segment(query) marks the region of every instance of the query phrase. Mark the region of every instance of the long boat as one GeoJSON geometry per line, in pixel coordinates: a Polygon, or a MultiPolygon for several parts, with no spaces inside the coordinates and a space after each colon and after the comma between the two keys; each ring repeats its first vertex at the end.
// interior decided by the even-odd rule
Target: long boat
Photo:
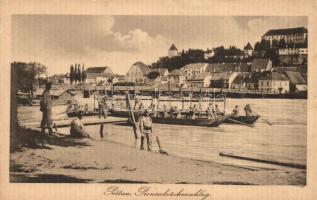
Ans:
{"type": "MultiPolygon", "coordinates": [[[[245,123],[246,124],[252,124],[256,122],[260,117],[260,115],[244,116],[234,116],[231,114],[229,114],[224,122],[224,123],[237,124],[245,123]]],[[[195,113],[195,116],[202,117],[207,117],[208,115],[209,114],[205,111],[199,111],[195,113]]],[[[189,111],[182,111],[181,113],[185,115],[189,115],[189,111]]],[[[225,114],[221,113],[219,114],[222,116],[225,114]]]]}
{"type": "MultiPolygon", "coordinates": [[[[219,117],[216,119],[200,118],[190,119],[187,117],[169,117],[162,117],[154,116],[152,112],[151,114],[153,123],[167,124],[184,125],[197,126],[201,126],[216,127],[223,123],[227,117],[228,116],[223,116],[219,117]]],[[[130,118],[129,112],[126,110],[110,110],[111,116],[127,118],[130,118]]],[[[134,110],[134,114],[136,122],[137,122],[140,116],[140,112],[134,110]]]]}
{"type": "Polygon", "coordinates": [[[218,126],[226,120],[227,116],[222,116],[216,119],[198,118],[193,119],[183,118],[179,118],[165,117],[167,118],[161,117],[152,117],[153,124],[154,123],[166,124],[179,125],[200,126],[215,127],[217,127],[218,126]]]}

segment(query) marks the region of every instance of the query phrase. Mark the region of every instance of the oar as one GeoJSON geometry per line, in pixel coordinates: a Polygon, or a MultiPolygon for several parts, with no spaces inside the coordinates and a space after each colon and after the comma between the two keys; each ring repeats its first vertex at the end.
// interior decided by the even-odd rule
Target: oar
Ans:
{"type": "Polygon", "coordinates": [[[273,126],[273,124],[267,120],[265,119],[260,115],[258,113],[254,111],[251,111],[254,113],[259,116],[260,116],[261,119],[265,122],[271,126],[273,126]]]}
{"type": "Polygon", "coordinates": [[[262,117],[260,116],[262,120],[271,126],[272,126],[272,123],[268,121],[262,117]]]}
{"type": "Polygon", "coordinates": [[[256,115],[260,116],[261,119],[265,122],[271,126],[273,126],[273,124],[267,120],[262,117],[262,116],[257,113],[253,111],[256,115]]]}
{"type": "Polygon", "coordinates": [[[233,122],[241,124],[246,126],[253,127],[255,126],[248,124],[232,119],[230,118],[226,118],[229,120],[233,122]]]}

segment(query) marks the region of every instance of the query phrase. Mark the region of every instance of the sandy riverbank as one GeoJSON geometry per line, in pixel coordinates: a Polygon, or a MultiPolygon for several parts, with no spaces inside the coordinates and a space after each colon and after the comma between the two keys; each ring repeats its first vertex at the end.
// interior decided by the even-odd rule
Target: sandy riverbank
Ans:
{"type": "Polygon", "coordinates": [[[168,156],[153,152],[141,151],[132,147],[103,140],[94,141],[87,139],[73,139],[64,135],[52,136],[48,138],[46,147],[42,148],[39,141],[40,134],[38,130],[23,129],[21,128],[17,130],[17,134],[13,134],[11,140],[10,173],[10,182],[65,182],[124,183],[187,183],[210,184],[248,184],[271,185],[275,184],[296,185],[301,185],[305,184],[306,170],[294,169],[281,170],[273,169],[265,169],[254,167],[231,166],[210,162],[194,160],[172,156],[168,156]]]}

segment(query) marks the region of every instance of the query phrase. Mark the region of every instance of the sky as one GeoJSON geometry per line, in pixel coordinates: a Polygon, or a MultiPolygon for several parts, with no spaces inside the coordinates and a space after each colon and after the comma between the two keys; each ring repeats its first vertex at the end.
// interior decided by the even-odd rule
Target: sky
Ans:
{"type": "Polygon", "coordinates": [[[93,66],[109,66],[114,73],[125,74],[134,62],[140,61],[146,64],[150,64],[167,55],[169,48],[173,42],[179,50],[193,48],[206,49],[216,47],[222,45],[226,47],[230,45],[234,45],[242,49],[249,41],[253,47],[255,42],[260,40],[262,35],[270,29],[298,27],[307,27],[307,17],[263,17],[241,16],[237,17],[231,16],[145,16],[139,15],[134,16],[80,15],[14,15],[12,18],[12,61],[30,62],[37,61],[47,66],[49,75],[56,74],[65,73],[69,71],[70,65],[75,63],[84,64],[86,68],[93,66]]]}

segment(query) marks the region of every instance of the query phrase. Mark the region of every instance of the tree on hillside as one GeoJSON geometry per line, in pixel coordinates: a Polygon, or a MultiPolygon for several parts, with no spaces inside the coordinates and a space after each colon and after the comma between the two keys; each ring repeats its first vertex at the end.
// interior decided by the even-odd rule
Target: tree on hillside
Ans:
{"type": "Polygon", "coordinates": [[[267,49],[269,50],[266,50],[264,57],[268,58],[272,61],[272,65],[274,66],[278,66],[279,64],[279,60],[278,58],[279,56],[276,50],[272,49],[267,49]]]}
{"type": "Polygon", "coordinates": [[[260,50],[260,42],[256,42],[254,47],[254,51],[259,52],[260,50]]]}
{"type": "Polygon", "coordinates": [[[210,60],[210,62],[215,63],[220,63],[224,62],[225,58],[225,48],[223,46],[217,47],[212,50],[216,53],[214,55],[210,60]]]}
{"type": "Polygon", "coordinates": [[[72,64],[70,67],[70,83],[73,84],[74,78],[74,67],[72,64]]]}
{"type": "Polygon", "coordinates": [[[148,79],[153,80],[160,76],[160,73],[156,71],[151,71],[153,72],[150,72],[147,76],[148,79]]]}
{"type": "Polygon", "coordinates": [[[80,66],[79,64],[78,69],[77,80],[80,84],[82,81],[82,75],[80,66]]]}
{"type": "Polygon", "coordinates": [[[77,64],[75,64],[74,77],[74,81],[76,85],[77,82],[77,77],[78,71],[77,64]]]}
{"type": "Polygon", "coordinates": [[[263,39],[262,39],[260,43],[260,51],[265,51],[270,48],[270,41],[263,39]]]}
{"type": "Polygon", "coordinates": [[[87,77],[86,72],[83,64],[82,69],[82,82],[84,83],[85,82],[87,77]]]}

